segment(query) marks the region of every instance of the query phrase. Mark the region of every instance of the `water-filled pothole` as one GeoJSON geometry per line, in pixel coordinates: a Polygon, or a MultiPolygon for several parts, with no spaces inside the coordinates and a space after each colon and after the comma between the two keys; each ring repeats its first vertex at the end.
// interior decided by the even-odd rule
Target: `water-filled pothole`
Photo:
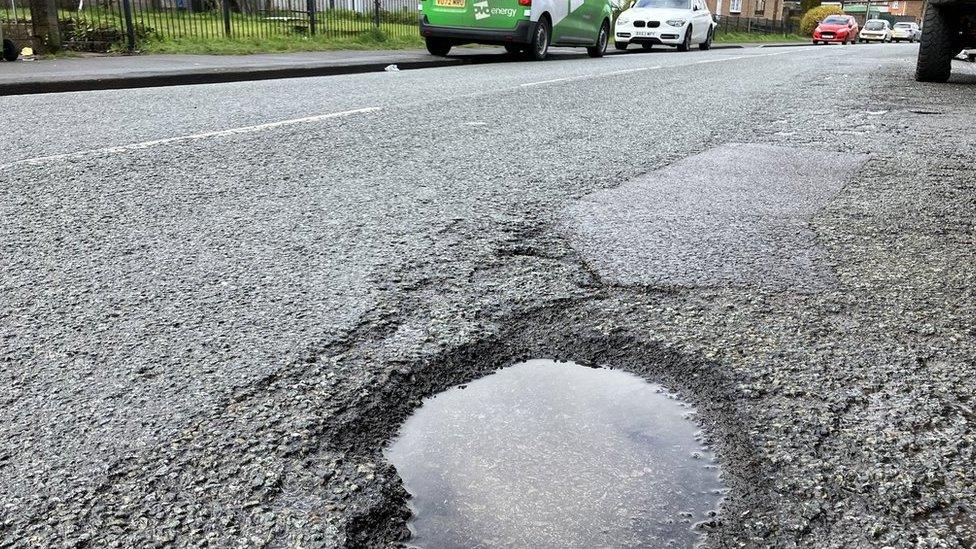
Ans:
{"type": "Polygon", "coordinates": [[[712,456],[702,445],[692,409],[667,394],[665,390],[626,372],[534,359],[431,397],[403,424],[398,437],[384,453],[398,471],[411,498],[411,545],[426,547],[583,547],[692,546],[700,538],[692,525],[707,518],[716,509],[724,488],[712,456]]]}

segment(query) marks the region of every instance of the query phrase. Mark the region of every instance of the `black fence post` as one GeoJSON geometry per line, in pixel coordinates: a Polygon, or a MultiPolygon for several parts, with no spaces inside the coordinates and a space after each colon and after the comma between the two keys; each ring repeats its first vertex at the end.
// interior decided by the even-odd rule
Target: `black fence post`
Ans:
{"type": "Polygon", "coordinates": [[[374,0],[374,24],[376,28],[380,28],[380,18],[381,0],[374,0]]]}
{"type": "Polygon", "coordinates": [[[231,9],[229,0],[222,0],[221,3],[223,19],[224,31],[225,37],[230,37],[232,33],[231,18],[231,9]]]}
{"type": "Polygon", "coordinates": [[[126,29],[127,47],[130,52],[135,50],[136,44],[136,36],[133,18],[131,0],[122,0],[124,19],[126,29]]]}
{"type": "Polygon", "coordinates": [[[317,21],[316,6],[316,0],[307,0],[307,11],[309,22],[309,34],[312,36],[316,35],[316,25],[317,21]]]}

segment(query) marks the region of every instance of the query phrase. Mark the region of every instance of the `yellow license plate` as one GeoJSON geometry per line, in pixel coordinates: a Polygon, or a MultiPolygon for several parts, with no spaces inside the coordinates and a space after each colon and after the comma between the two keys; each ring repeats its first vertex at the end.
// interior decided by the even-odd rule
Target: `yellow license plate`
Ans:
{"type": "Polygon", "coordinates": [[[465,0],[435,0],[435,5],[438,7],[461,8],[465,8],[465,0]]]}

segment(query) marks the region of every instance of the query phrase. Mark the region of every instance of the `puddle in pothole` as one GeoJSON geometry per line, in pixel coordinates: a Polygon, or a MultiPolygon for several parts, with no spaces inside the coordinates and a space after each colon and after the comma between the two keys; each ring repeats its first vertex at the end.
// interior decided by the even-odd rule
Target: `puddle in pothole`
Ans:
{"type": "Polygon", "coordinates": [[[425,400],[421,408],[402,425],[398,438],[385,451],[387,459],[395,465],[411,497],[411,546],[427,548],[478,547],[604,547],[693,546],[701,538],[692,525],[710,518],[725,491],[712,455],[703,446],[692,408],[668,395],[664,389],[625,372],[543,360],[534,360],[498,371],[465,386],[456,387],[425,400]]]}

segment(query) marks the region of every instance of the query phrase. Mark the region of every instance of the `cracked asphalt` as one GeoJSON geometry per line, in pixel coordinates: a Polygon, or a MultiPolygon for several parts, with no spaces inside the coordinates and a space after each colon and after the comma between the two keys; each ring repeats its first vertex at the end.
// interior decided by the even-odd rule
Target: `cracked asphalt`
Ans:
{"type": "MultiPolygon", "coordinates": [[[[719,516],[696,517],[708,547],[759,546],[854,547],[973,547],[976,543],[976,398],[976,271],[973,267],[976,211],[976,69],[960,62],[950,85],[917,84],[911,79],[916,48],[912,44],[640,54],[263,82],[0,98],[7,144],[0,167],[0,547],[92,546],[353,547],[394,545],[407,537],[407,495],[381,451],[421,398],[528,358],[553,358],[626,369],[678,392],[695,406],[730,488],[719,516]],[[579,241],[583,234],[641,245],[636,261],[667,257],[670,240],[646,232],[662,226],[654,174],[681,172],[696,155],[714,155],[734,144],[781,147],[825,161],[833,178],[840,158],[852,165],[839,182],[810,181],[812,201],[790,214],[782,246],[802,245],[820,285],[783,275],[766,284],[762,269],[780,273],[754,230],[730,230],[719,239],[682,239],[680,261],[660,261],[645,274],[629,260],[615,263],[579,241]],[[643,218],[624,227],[583,222],[577,213],[618,193],[643,218]],[[731,257],[750,276],[708,275],[731,257]],[[335,112],[341,116],[261,126],[335,112]]],[[[722,231],[713,215],[758,211],[768,192],[696,208],[681,204],[677,227],[722,231]]],[[[755,175],[777,197],[790,166],[755,175]]],[[[692,194],[670,180],[664,190],[684,197],[692,194]]]]}

